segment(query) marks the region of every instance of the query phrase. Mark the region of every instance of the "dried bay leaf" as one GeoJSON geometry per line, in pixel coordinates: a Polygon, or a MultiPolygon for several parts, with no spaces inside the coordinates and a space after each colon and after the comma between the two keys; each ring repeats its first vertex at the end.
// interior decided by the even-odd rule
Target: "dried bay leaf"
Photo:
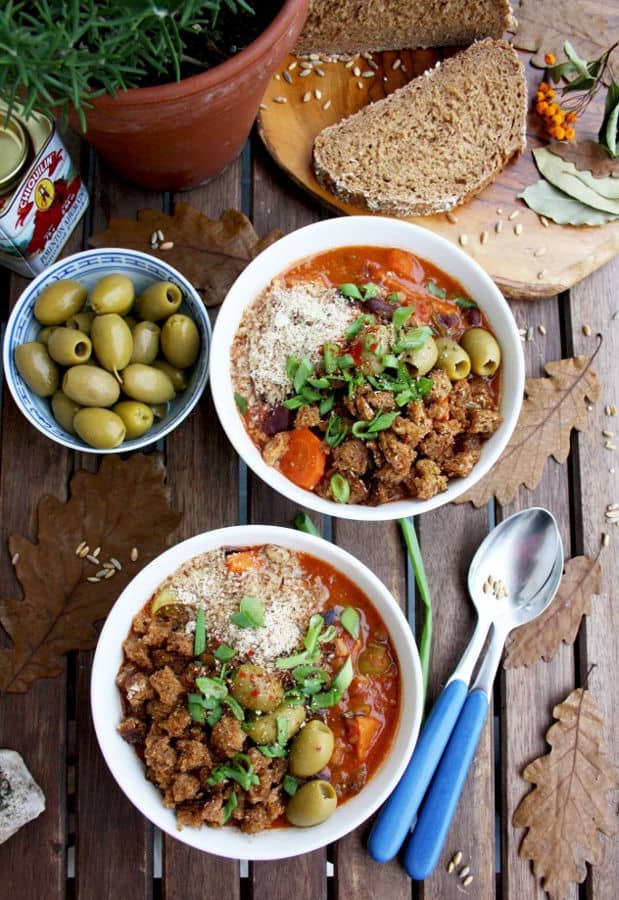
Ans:
{"type": "Polygon", "coordinates": [[[550,219],[559,225],[590,226],[597,226],[616,220],[619,216],[594,209],[589,206],[559,190],[543,178],[537,182],[528,186],[518,196],[536,213],[550,219]]]}
{"type": "Polygon", "coordinates": [[[590,172],[594,178],[602,179],[611,176],[619,185],[619,159],[612,159],[600,144],[592,140],[581,140],[573,143],[564,141],[551,143],[547,146],[548,151],[560,157],[567,162],[572,162],[578,170],[590,172]]]}
{"type": "Polygon", "coordinates": [[[599,594],[601,587],[601,568],[598,560],[583,556],[571,558],[566,563],[558,592],[548,609],[536,619],[516,629],[511,635],[506,644],[506,653],[503,665],[507,669],[533,665],[541,660],[548,661],[554,658],[562,643],[573,644],[578,633],[583,615],[590,615],[592,597],[599,594]]]}
{"type": "Polygon", "coordinates": [[[572,197],[595,209],[614,214],[615,216],[619,215],[619,200],[603,195],[599,188],[593,187],[579,176],[573,163],[567,163],[559,157],[549,152],[546,147],[539,147],[532,151],[537,167],[544,178],[560,190],[572,197]]]}
{"type": "Polygon", "coordinates": [[[176,268],[201,292],[206,306],[215,306],[221,304],[228,290],[239,274],[256,255],[281,236],[281,231],[273,231],[260,240],[248,218],[235,209],[226,209],[216,221],[187,203],[177,202],[172,216],[153,209],[138,210],[137,221],[118,217],[111,217],[106,231],[95,234],[88,240],[91,247],[119,247],[146,252],[169,263],[176,268]],[[164,250],[151,248],[151,235],[158,230],[162,231],[166,242],[173,242],[173,248],[164,250]]]}
{"type": "Polygon", "coordinates": [[[93,648],[98,637],[93,624],[104,618],[120,593],[136,572],[161,552],[182,517],[171,508],[164,466],[160,454],[134,454],[126,462],[115,456],[105,457],[97,474],[80,471],[71,478],[70,497],[66,503],[48,495],[39,501],[37,542],[33,543],[18,534],[9,538],[9,554],[20,554],[15,569],[24,593],[23,600],[0,598],[0,622],[11,641],[11,647],[0,649],[0,692],[24,693],[37,678],[58,676],[63,670],[63,654],[71,650],[93,648]],[[113,557],[123,565],[110,579],[94,583],[86,581],[102,568],[76,556],[75,549],[84,539],[93,551],[99,545],[101,564],[113,557]],[[139,549],[139,563],[129,561],[132,547],[139,549]]]}
{"type": "Polygon", "coordinates": [[[592,692],[581,688],[575,690],[560,704],[553,709],[554,723],[547,732],[546,739],[551,747],[550,753],[535,760],[526,767],[523,774],[525,780],[536,786],[520,803],[513,816],[512,822],[515,827],[528,829],[519,849],[521,858],[532,860],[535,877],[543,879],[543,888],[553,900],[566,897],[571,883],[582,883],[587,875],[586,863],[599,864],[604,857],[599,832],[609,836],[617,832],[616,813],[609,805],[607,793],[619,786],[619,773],[605,756],[606,750],[602,738],[603,719],[592,692]]]}
{"type": "Polygon", "coordinates": [[[511,502],[521,484],[533,490],[540,483],[546,461],[550,455],[560,464],[569,456],[571,429],[583,431],[588,427],[588,403],[598,401],[601,391],[600,381],[591,367],[595,354],[592,358],[576,357],[548,362],[545,367],[548,377],[526,379],[525,397],[515,430],[504,452],[490,471],[478,484],[454,501],[458,503],[471,502],[477,507],[484,506],[493,495],[503,505],[511,502]]]}

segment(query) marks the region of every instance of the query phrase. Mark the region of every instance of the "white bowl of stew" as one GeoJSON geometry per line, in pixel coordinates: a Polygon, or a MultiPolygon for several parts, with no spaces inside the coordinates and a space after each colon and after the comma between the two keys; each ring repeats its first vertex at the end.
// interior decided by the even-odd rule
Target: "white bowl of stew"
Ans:
{"type": "Polygon", "coordinates": [[[522,402],[524,383],[523,353],[517,327],[507,302],[485,271],[467,254],[436,234],[406,222],[378,217],[346,217],[319,222],[287,235],[259,255],[238,278],[225,299],[213,333],[211,387],[218,416],[234,448],[260,478],[289,499],[324,514],[359,520],[383,520],[419,514],[452,501],[481,479],[501,455],[515,427],[522,402]],[[471,347],[469,332],[483,332],[483,355],[478,359],[471,347]],[[442,351],[429,371],[419,358],[432,346],[442,351]]]}
{"type": "Polygon", "coordinates": [[[332,543],[291,529],[260,525],[225,528],[197,536],[172,547],[144,568],[123,591],[107,618],[99,639],[92,670],[91,693],[93,720],[100,748],[116,781],[132,803],[155,825],[187,845],[221,856],[252,860],[283,858],[305,853],[337,840],[360,825],[386,800],[401,776],[416,742],[422,714],[422,681],[418,653],[406,619],[390,592],[366,566],[332,543]],[[306,784],[326,780],[337,794],[337,807],[322,823],[296,828],[288,819],[288,805],[306,784]],[[318,760],[321,770],[308,776],[293,768],[291,748],[313,719],[315,728],[327,724],[334,738],[331,755],[318,760]],[[256,710],[255,691],[239,695],[235,689],[255,663],[287,689],[276,698],[275,728],[270,736],[264,730],[273,719],[273,705],[256,710]],[[250,626],[229,615],[248,614],[243,598],[248,590],[263,604],[263,624],[250,626]],[[219,674],[234,698],[211,700],[204,714],[198,708],[219,674]],[[243,787],[223,767],[228,764],[259,775],[243,787]],[[304,712],[300,726],[282,727],[282,707],[304,712]],[[293,658],[294,665],[280,668],[279,662],[293,658]],[[220,577],[227,579],[225,590],[216,586],[220,577]],[[339,672],[346,669],[349,677],[337,682],[339,672]],[[313,654],[299,663],[297,654],[313,654]],[[273,752],[274,740],[285,752],[273,752]],[[309,623],[314,640],[307,643],[309,623]],[[271,594],[272,577],[278,585],[271,594]]]}

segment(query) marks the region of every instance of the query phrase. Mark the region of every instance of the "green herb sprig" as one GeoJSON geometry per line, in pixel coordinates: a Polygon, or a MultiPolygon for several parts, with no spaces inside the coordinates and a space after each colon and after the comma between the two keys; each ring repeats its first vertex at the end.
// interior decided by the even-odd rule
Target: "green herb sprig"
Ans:
{"type": "Polygon", "coordinates": [[[428,582],[415,528],[409,519],[400,519],[398,522],[406,545],[424,610],[424,617],[419,644],[419,651],[422,675],[423,697],[423,706],[425,706],[427,691],[432,638],[432,602],[428,582]]]}

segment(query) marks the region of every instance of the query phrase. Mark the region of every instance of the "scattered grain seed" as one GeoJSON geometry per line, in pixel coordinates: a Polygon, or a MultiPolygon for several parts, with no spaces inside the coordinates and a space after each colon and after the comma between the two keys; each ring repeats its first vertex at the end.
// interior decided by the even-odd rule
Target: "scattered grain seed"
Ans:
{"type": "Polygon", "coordinates": [[[169,250],[171,250],[174,246],[174,242],[172,241],[166,241],[162,243],[161,242],[159,250],[160,249],[164,251],[169,250]]]}
{"type": "Polygon", "coordinates": [[[480,243],[483,245],[487,243],[488,239],[489,236],[487,231],[485,230],[481,232],[480,237],[480,243]]]}
{"type": "Polygon", "coordinates": [[[617,414],[617,408],[615,404],[614,403],[610,405],[609,410],[609,415],[612,416],[616,416],[617,414]]]}
{"type": "Polygon", "coordinates": [[[299,72],[299,77],[302,78],[306,77],[311,74],[312,70],[313,69],[307,68],[305,68],[299,72]]]}
{"type": "Polygon", "coordinates": [[[498,215],[502,215],[503,213],[503,209],[500,207],[499,206],[496,210],[496,212],[498,215]]]}
{"type": "MultiPolygon", "coordinates": [[[[611,431],[607,430],[603,430],[601,434],[605,437],[612,438],[615,434],[611,431]]],[[[616,508],[619,508],[618,504],[616,508]]]]}
{"type": "Polygon", "coordinates": [[[87,581],[91,583],[99,583],[100,581],[100,579],[96,577],[87,577],[87,581]]]}
{"type": "Polygon", "coordinates": [[[363,89],[363,82],[359,81],[358,80],[357,85],[358,89],[361,90],[363,89]]]}
{"type": "Polygon", "coordinates": [[[90,553],[90,547],[86,544],[79,553],[79,557],[83,559],[84,558],[90,553]]]}
{"type": "Polygon", "coordinates": [[[265,110],[268,108],[267,104],[263,103],[260,103],[259,107],[261,110],[265,110]]]}
{"type": "Polygon", "coordinates": [[[130,552],[130,560],[133,562],[137,561],[138,557],[138,551],[136,547],[133,547],[130,552]]]}
{"type": "Polygon", "coordinates": [[[377,70],[379,69],[378,65],[370,56],[367,57],[368,64],[372,69],[377,70]]]}
{"type": "Polygon", "coordinates": [[[503,225],[502,221],[497,221],[494,227],[497,234],[501,233],[502,229],[503,229],[503,225]]]}
{"type": "Polygon", "coordinates": [[[458,850],[452,859],[453,864],[454,862],[454,867],[457,867],[460,863],[462,859],[462,852],[458,850]]]}
{"type": "Polygon", "coordinates": [[[361,53],[361,57],[367,61],[371,61],[372,59],[372,53],[368,51],[366,51],[361,53]]]}
{"type": "Polygon", "coordinates": [[[297,66],[298,65],[297,61],[292,61],[287,67],[289,71],[293,71],[297,66]]]}
{"type": "Polygon", "coordinates": [[[12,565],[15,566],[18,562],[20,558],[20,554],[19,552],[15,552],[12,557],[11,560],[12,565]]]}
{"type": "Polygon", "coordinates": [[[361,77],[366,78],[371,78],[375,77],[375,71],[371,70],[367,70],[363,71],[361,77]]]}
{"type": "Polygon", "coordinates": [[[321,90],[317,89],[314,90],[314,95],[316,99],[316,100],[320,100],[322,98],[322,94],[321,90]]]}
{"type": "Polygon", "coordinates": [[[355,65],[353,69],[353,75],[358,78],[361,74],[361,70],[359,66],[355,65]]]}
{"type": "Polygon", "coordinates": [[[122,570],[122,565],[117,558],[113,557],[110,557],[110,562],[113,566],[118,571],[122,570]]]}
{"type": "Polygon", "coordinates": [[[165,240],[163,231],[160,229],[156,231],[156,236],[158,241],[161,242],[165,240]]]}
{"type": "Polygon", "coordinates": [[[610,541],[610,538],[608,533],[602,533],[601,539],[601,543],[603,547],[609,546],[608,545],[610,541]]]}
{"type": "Polygon", "coordinates": [[[94,557],[98,557],[101,551],[101,547],[99,546],[97,546],[92,552],[92,554],[94,557]]]}
{"type": "Polygon", "coordinates": [[[545,336],[547,332],[547,331],[544,325],[543,324],[539,324],[538,326],[538,330],[541,335],[545,336]]]}
{"type": "Polygon", "coordinates": [[[586,324],[582,326],[582,332],[584,336],[590,336],[591,334],[591,330],[590,325],[586,324]]]}
{"type": "Polygon", "coordinates": [[[606,510],[610,512],[617,510],[619,510],[619,503],[614,502],[607,505],[606,510]]]}
{"type": "Polygon", "coordinates": [[[543,269],[538,272],[537,275],[538,280],[543,280],[545,277],[548,271],[543,269]]]}
{"type": "Polygon", "coordinates": [[[458,222],[458,218],[453,212],[449,211],[447,212],[446,213],[446,217],[450,223],[455,224],[458,222]]]}
{"type": "Polygon", "coordinates": [[[464,866],[460,872],[459,871],[459,876],[461,879],[465,878],[470,874],[470,870],[469,866],[464,866]]]}
{"type": "Polygon", "coordinates": [[[473,881],[473,877],[472,875],[468,875],[463,881],[463,885],[464,887],[468,887],[473,881]]]}
{"type": "Polygon", "coordinates": [[[328,110],[331,106],[331,102],[329,99],[322,107],[323,110],[328,110]]]}
{"type": "Polygon", "coordinates": [[[311,99],[312,95],[311,91],[307,91],[303,94],[302,101],[304,103],[308,103],[311,99]]]}
{"type": "Polygon", "coordinates": [[[448,864],[447,868],[447,872],[450,874],[454,871],[455,867],[452,859],[448,864]]]}
{"type": "Polygon", "coordinates": [[[84,541],[83,541],[79,543],[75,550],[75,555],[79,556],[82,549],[86,546],[86,542],[84,541]]]}
{"type": "Polygon", "coordinates": [[[542,214],[540,217],[540,221],[543,227],[547,228],[550,224],[549,220],[544,216],[542,214]]]}
{"type": "Polygon", "coordinates": [[[281,104],[283,104],[287,102],[287,98],[281,95],[278,95],[272,98],[274,102],[281,104]]]}
{"type": "Polygon", "coordinates": [[[292,77],[288,71],[284,71],[282,74],[284,79],[287,83],[292,84],[292,77]]]}
{"type": "Polygon", "coordinates": [[[514,226],[514,233],[516,236],[520,236],[522,234],[523,230],[523,226],[520,222],[514,226]]]}
{"type": "Polygon", "coordinates": [[[281,80],[281,77],[279,73],[277,74],[275,74],[274,77],[275,80],[281,80]]]}
{"type": "Polygon", "coordinates": [[[107,570],[111,568],[115,568],[111,562],[109,561],[107,561],[103,563],[103,568],[107,570]]]}
{"type": "Polygon", "coordinates": [[[523,336],[526,335],[527,329],[525,328],[519,328],[518,331],[519,335],[523,336]]]}
{"type": "Polygon", "coordinates": [[[89,553],[85,558],[91,563],[94,565],[99,565],[100,561],[97,556],[94,555],[89,553]]]}
{"type": "Polygon", "coordinates": [[[316,67],[314,71],[320,77],[325,77],[325,73],[324,70],[318,67],[316,67]]]}
{"type": "Polygon", "coordinates": [[[401,58],[396,58],[392,63],[391,68],[394,72],[395,71],[401,67],[402,63],[402,62],[401,58]]]}
{"type": "Polygon", "coordinates": [[[345,68],[348,69],[349,69],[353,67],[355,63],[355,61],[356,60],[352,59],[345,63],[345,68]]]}
{"type": "Polygon", "coordinates": [[[604,445],[606,449],[613,451],[617,449],[616,445],[615,445],[610,441],[606,441],[604,445]]]}
{"type": "Polygon", "coordinates": [[[315,53],[310,53],[308,58],[312,61],[320,61],[321,58],[319,54],[315,53]]]}
{"type": "Polygon", "coordinates": [[[619,319],[619,310],[618,310],[613,314],[612,319],[615,320],[619,319]]]}
{"type": "Polygon", "coordinates": [[[546,251],[546,247],[540,247],[534,252],[534,256],[536,257],[540,257],[546,254],[547,250],[546,251]]]}
{"type": "Polygon", "coordinates": [[[526,333],[526,340],[530,342],[531,341],[533,340],[534,332],[533,327],[529,326],[526,333]]]}
{"type": "Polygon", "coordinates": [[[406,66],[405,63],[402,63],[401,70],[402,68],[402,72],[406,74],[407,72],[408,71],[406,66]]]}
{"type": "Polygon", "coordinates": [[[486,581],[483,585],[482,589],[484,593],[489,593],[491,589],[489,584],[486,581]]]}
{"type": "Polygon", "coordinates": [[[509,222],[514,220],[520,215],[520,211],[518,210],[514,210],[509,214],[508,218],[509,222]]]}
{"type": "Polygon", "coordinates": [[[107,580],[115,575],[116,570],[114,569],[110,569],[112,570],[107,570],[106,575],[105,573],[104,579],[107,580]]]}
{"type": "Polygon", "coordinates": [[[105,568],[103,568],[96,572],[96,576],[99,580],[107,576],[109,569],[108,569],[104,567],[105,568]]]}
{"type": "Polygon", "coordinates": [[[468,243],[468,236],[465,234],[461,234],[459,237],[459,242],[462,246],[466,246],[468,243]]]}
{"type": "Polygon", "coordinates": [[[156,244],[158,240],[156,231],[154,231],[150,236],[150,241],[151,245],[156,244]]]}

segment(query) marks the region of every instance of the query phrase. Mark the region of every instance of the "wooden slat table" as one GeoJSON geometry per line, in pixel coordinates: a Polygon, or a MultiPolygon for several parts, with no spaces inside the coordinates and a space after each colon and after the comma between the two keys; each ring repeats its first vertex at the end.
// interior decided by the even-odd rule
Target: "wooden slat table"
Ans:
{"type": "MultiPolygon", "coordinates": [[[[606,740],[615,763],[619,763],[619,711],[617,699],[619,644],[612,601],[619,586],[616,548],[619,535],[612,527],[611,546],[602,554],[603,590],[574,647],[564,646],[553,662],[499,674],[494,704],[448,840],[443,862],[424,884],[412,884],[397,861],[381,867],[371,861],[364,850],[367,824],[335,846],[282,862],[243,864],[203,854],[156,832],[128,802],[113,782],[99,753],[91,725],[88,692],[92,653],[70,654],[60,678],[36,682],[28,694],[0,697],[0,745],[20,750],[47,797],[47,811],[0,848],[1,896],[38,900],[62,899],[197,900],[204,898],[268,900],[365,900],[447,900],[462,897],[462,886],[443,864],[459,849],[476,879],[466,892],[474,898],[521,900],[543,896],[528,866],[517,853],[522,834],[511,827],[512,812],[528,789],[520,774],[525,764],[547,749],[544,738],[554,704],[587,679],[606,717],[606,740]]],[[[591,412],[591,429],[574,437],[571,457],[564,467],[549,461],[538,491],[521,490],[512,508],[449,506],[424,516],[417,524],[435,604],[435,633],[431,670],[430,699],[438,694],[467,640],[473,619],[465,588],[467,566],[475,548],[495,522],[515,509],[537,504],[549,507],[559,520],[567,555],[598,552],[606,503],[619,499],[615,452],[604,449],[603,429],[613,428],[613,420],[604,416],[604,405],[619,401],[619,321],[615,321],[619,264],[619,258],[567,294],[536,303],[513,302],[512,309],[520,327],[534,326],[534,340],[524,343],[528,375],[541,375],[544,361],[593,350],[595,338],[582,336],[583,322],[605,335],[595,367],[603,381],[603,398],[591,412]]],[[[175,539],[238,522],[266,522],[289,525],[298,510],[257,480],[235,459],[220,428],[207,390],[195,413],[165,441],[165,455],[175,503],[184,515],[175,539]]],[[[1,590],[5,596],[19,591],[5,541],[11,531],[36,536],[35,506],[43,492],[65,498],[69,476],[79,468],[97,469],[97,457],[75,456],[40,436],[23,418],[4,389],[0,449],[0,495],[3,544],[0,559],[1,590]]],[[[287,232],[325,215],[281,175],[255,140],[222,177],[181,197],[214,217],[228,206],[245,210],[261,234],[275,227],[287,232]]],[[[414,628],[416,608],[414,585],[395,523],[359,524],[335,520],[321,522],[324,534],[365,561],[398,597],[414,628]]],[[[122,182],[73,137],[71,147],[88,181],[93,207],[66,252],[84,247],[88,232],[101,230],[110,215],[134,215],[139,207],[173,208],[175,196],[149,194],[122,182]]],[[[589,875],[583,895],[595,900],[612,900],[619,884],[619,841],[605,840],[605,861],[589,875]]],[[[24,281],[5,272],[5,316],[22,289],[24,281]]]]}

